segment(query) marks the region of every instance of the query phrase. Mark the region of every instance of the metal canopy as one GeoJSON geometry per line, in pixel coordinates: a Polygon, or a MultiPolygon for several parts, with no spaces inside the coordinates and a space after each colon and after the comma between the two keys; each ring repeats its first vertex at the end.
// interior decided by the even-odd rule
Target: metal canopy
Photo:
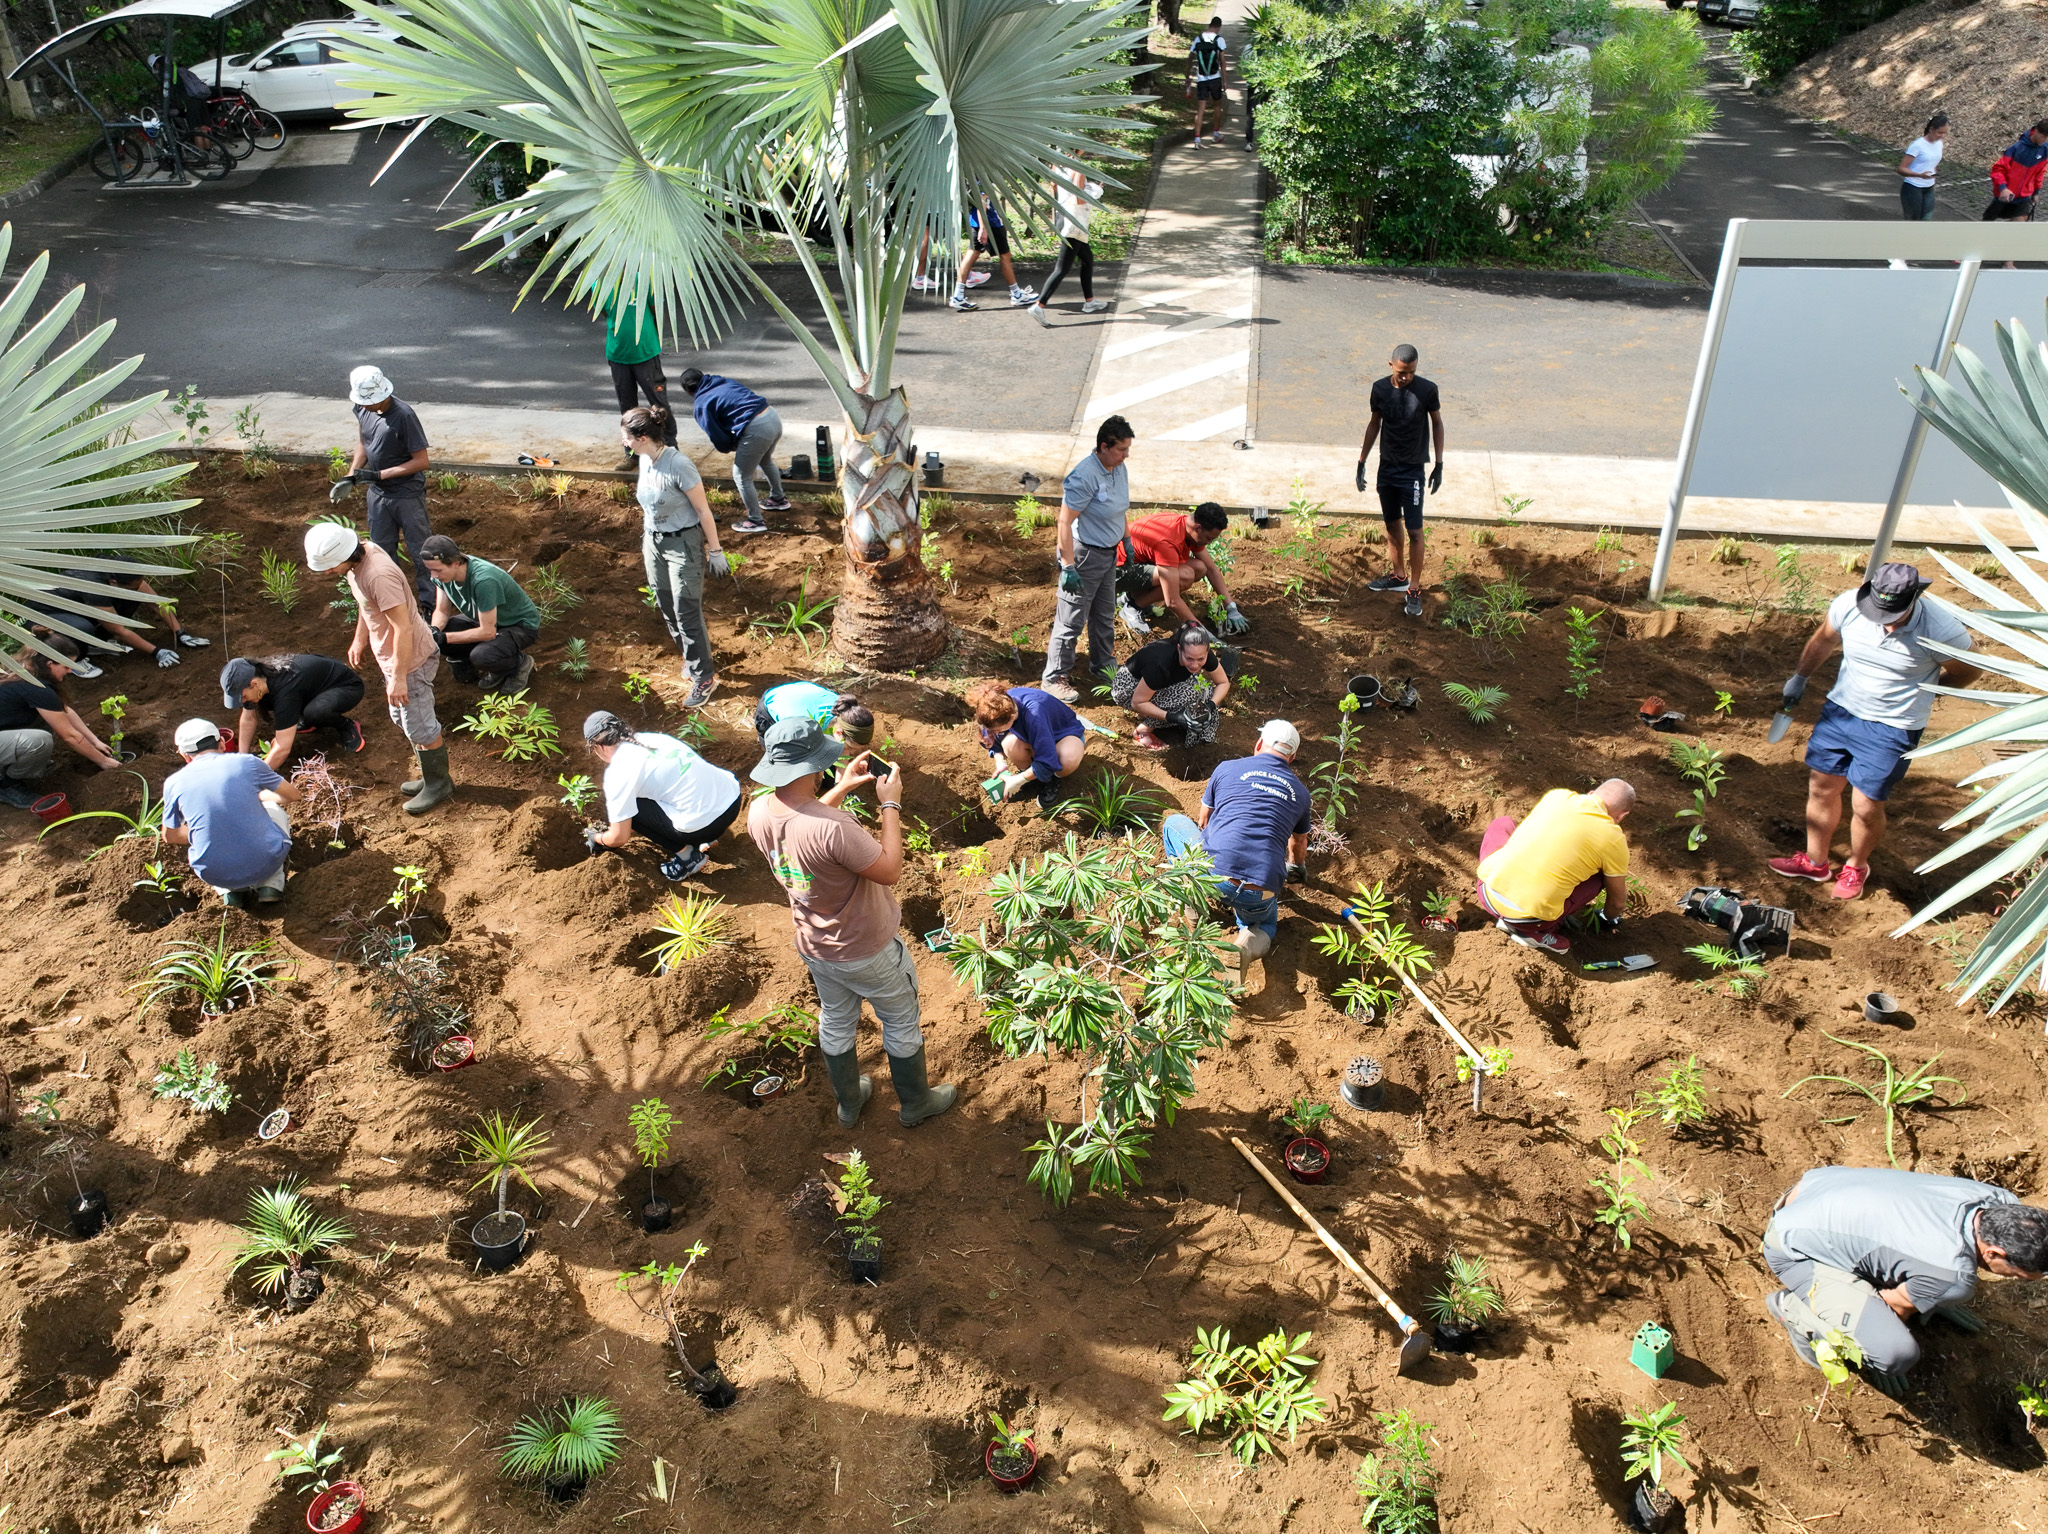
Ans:
{"type": "Polygon", "coordinates": [[[19,79],[38,64],[51,63],[72,53],[112,26],[139,20],[180,18],[210,22],[217,21],[249,4],[251,0],[136,0],[128,4],[61,33],[29,54],[8,75],[8,79],[19,79]]]}

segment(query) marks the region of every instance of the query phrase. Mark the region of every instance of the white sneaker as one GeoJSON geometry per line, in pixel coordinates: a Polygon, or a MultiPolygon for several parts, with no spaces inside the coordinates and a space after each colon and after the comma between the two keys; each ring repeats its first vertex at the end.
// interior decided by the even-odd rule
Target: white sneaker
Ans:
{"type": "Polygon", "coordinates": [[[1018,307],[1033,305],[1037,302],[1039,295],[1035,289],[1027,285],[1014,285],[1010,288],[1009,297],[1011,306],[1018,307]]]}
{"type": "Polygon", "coordinates": [[[990,274],[984,271],[975,271],[970,273],[964,285],[971,288],[986,284],[990,279],[990,274]]]}
{"type": "Polygon", "coordinates": [[[105,670],[82,657],[66,663],[71,674],[84,679],[94,679],[103,675],[105,670]]]}
{"type": "Polygon", "coordinates": [[[1029,311],[1033,318],[1043,327],[1052,328],[1052,322],[1041,303],[1033,303],[1029,311]]]}
{"type": "Polygon", "coordinates": [[[929,277],[921,277],[913,276],[910,284],[912,291],[921,292],[932,291],[935,285],[929,277]]]}
{"type": "Polygon", "coordinates": [[[1091,300],[1084,301],[1081,307],[1081,312],[1085,314],[1106,311],[1110,306],[1107,300],[1091,300]]]}

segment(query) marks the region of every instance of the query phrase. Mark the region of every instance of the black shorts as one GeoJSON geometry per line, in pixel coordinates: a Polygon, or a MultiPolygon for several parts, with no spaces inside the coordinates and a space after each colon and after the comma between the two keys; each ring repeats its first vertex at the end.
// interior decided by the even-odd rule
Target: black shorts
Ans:
{"type": "Polygon", "coordinates": [[[1010,245],[1006,226],[1000,224],[991,224],[986,227],[985,231],[988,237],[986,241],[976,240],[979,246],[993,256],[1000,257],[1010,254],[1010,245]]]}
{"type": "Polygon", "coordinates": [[[2009,201],[2001,201],[1994,198],[1983,215],[1982,221],[2031,220],[2036,199],[2030,196],[2009,201]]]}
{"type": "Polygon", "coordinates": [[[1195,81],[1195,98],[1199,101],[1221,101],[1225,99],[1223,82],[1219,79],[1208,81],[1195,81]]]}
{"type": "Polygon", "coordinates": [[[1115,575],[1115,588],[1118,595],[1134,599],[1149,594],[1159,586],[1157,566],[1141,562],[1136,564],[1126,563],[1118,566],[1115,575]]]}
{"type": "Polygon", "coordinates": [[[1404,521],[1409,532],[1421,532],[1423,525],[1424,499],[1424,470],[1418,467],[1413,469],[1381,470],[1376,482],[1384,519],[1391,529],[1404,521]]]}

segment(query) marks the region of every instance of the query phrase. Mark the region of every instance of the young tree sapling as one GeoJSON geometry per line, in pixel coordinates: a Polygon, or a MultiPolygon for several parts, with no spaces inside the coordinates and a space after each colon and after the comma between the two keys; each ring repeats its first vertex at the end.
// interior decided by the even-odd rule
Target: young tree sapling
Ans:
{"type": "Polygon", "coordinates": [[[633,1106],[628,1115],[637,1157],[649,1172],[649,1195],[643,1210],[643,1223],[652,1228],[657,1220],[665,1224],[669,1211],[669,1204],[658,1196],[655,1181],[662,1161],[668,1153],[677,1116],[660,1098],[649,1098],[633,1106]]]}
{"type": "Polygon", "coordinates": [[[1166,1393],[1164,1421],[1184,1420],[1190,1432],[1198,1435],[1208,1425],[1225,1430],[1227,1448],[1245,1466],[1273,1449],[1275,1438],[1293,1439],[1301,1426],[1323,1420],[1325,1403],[1314,1394],[1305,1376],[1319,1361],[1301,1351],[1312,1338],[1308,1331],[1290,1339],[1284,1331],[1274,1331],[1254,1345],[1233,1345],[1229,1331],[1220,1327],[1209,1331],[1199,1328],[1192,1352],[1192,1374],[1166,1393]]]}

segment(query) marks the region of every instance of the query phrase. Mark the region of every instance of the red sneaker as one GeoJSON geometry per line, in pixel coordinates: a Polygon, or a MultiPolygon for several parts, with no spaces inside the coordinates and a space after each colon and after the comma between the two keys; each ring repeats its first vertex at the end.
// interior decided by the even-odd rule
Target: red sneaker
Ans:
{"type": "Polygon", "coordinates": [[[1825,882],[1835,871],[1828,863],[1816,863],[1802,851],[1792,856],[1770,859],[1767,865],[1771,871],[1783,877],[1825,882]]]}
{"type": "Polygon", "coordinates": [[[1834,898],[1841,900],[1851,900],[1857,898],[1863,893],[1869,873],[1868,868],[1858,868],[1844,864],[1831,892],[1834,898]]]}

